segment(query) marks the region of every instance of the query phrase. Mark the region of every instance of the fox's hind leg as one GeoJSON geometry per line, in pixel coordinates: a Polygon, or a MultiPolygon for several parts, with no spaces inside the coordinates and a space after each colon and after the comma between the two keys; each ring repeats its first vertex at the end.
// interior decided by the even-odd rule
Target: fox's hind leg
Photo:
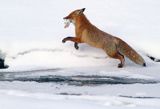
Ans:
{"type": "Polygon", "coordinates": [[[121,60],[120,61],[119,65],[118,63],[118,68],[122,68],[124,66],[125,60],[124,56],[118,52],[116,54],[111,57],[113,58],[121,60]]]}
{"type": "Polygon", "coordinates": [[[108,45],[106,45],[105,49],[104,47],[104,50],[107,54],[108,56],[115,59],[119,59],[120,61],[119,65],[118,63],[118,68],[122,68],[124,66],[125,60],[124,56],[118,51],[116,45],[113,43],[108,43],[108,45]]]}
{"type": "Polygon", "coordinates": [[[118,52],[115,56],[115,58],[120,60],[120,63],[118,64],[118,68],[122,68],[124,66],[125,60],[124,56],[118,52]]]}

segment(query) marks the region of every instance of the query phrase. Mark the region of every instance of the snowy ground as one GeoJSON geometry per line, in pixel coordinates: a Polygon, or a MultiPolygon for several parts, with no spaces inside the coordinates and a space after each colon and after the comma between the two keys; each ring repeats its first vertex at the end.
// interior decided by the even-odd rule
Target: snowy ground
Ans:
{"type": "Polygon", "coordinates": [[[160,109],[160,63],[150,60],[147,55],[153,56],[159,59],[160,57],[160,21],[159,23],[160,16],[159,12],[160,8],[160,0],[105,0],[101,1],[93,0],[70,1],[64,0],[49,0],[45,1],[41,0],[0,0],[0,48],[6,56],[6,62],[10,67],[7,69],[0,70],[0,109],[46,109],[55,108],[62,109],[66,108],[75,109],[104,109],[108,108],[113,109],[126,109],[130,108],[137,109],[160,109]],[[120,69],[117,68],[118,61],[110,58],[102,51],[91,47],[85,44],[79,44],[80,50],[74,50],[73,43],[69,42],[62,44],[61,41],[64,37],[74,35],[74,27],[72,26],[68,29],[64,29],[63,20],[62,18],[67,15],[71,11],[85,7],[86,9],[85,13],[92,23],[93,23],[103,30],[109,33],[117,36],[124,40],[139,52],[144,58],[147,64],[146,68],[137,65],[126,59],[126,64],[124,68],[120,69]]]}

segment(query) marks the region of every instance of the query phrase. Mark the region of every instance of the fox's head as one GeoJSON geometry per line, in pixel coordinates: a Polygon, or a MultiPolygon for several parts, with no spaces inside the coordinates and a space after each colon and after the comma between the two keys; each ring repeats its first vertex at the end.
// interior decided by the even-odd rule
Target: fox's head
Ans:
{"type": "Polygon", "coordinates": [[[75,24],[76,18],[82,16],[84,11],[85,11],[85,8],[81,8],[83,9],[79,9],[72,12],[67,16],[62,19],[66,20],[65,24],[65,28],[69,27],[70,23],[71,23],[75,24]]]}

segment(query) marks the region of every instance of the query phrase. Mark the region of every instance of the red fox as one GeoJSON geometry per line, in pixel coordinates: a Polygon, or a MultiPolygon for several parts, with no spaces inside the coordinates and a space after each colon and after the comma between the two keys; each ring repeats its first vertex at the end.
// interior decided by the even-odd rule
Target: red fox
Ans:
{"type": "Polygon", "coordinates": [[[76,36],[74,37],[67,37],[62,40],[63,44],[64,43],[67,41],[71,41],[75,43],[74,45],[77,50],[78,48],[78,43],[86,43],[94,47],[100,48],[103,49],[108,56],[115,59],[119,59],[120,61],[119,65],[118,63],[118,68],[122,68],[124,66],[125,60],[124,56],[128,57],[131,60],[137,64],[144,66],[146,66],[146,64],[143,58],[132,48],[125,42],[119,38],[111,35],[97,28],[97,27],[90,23],[90,22],[86,17],[84,14],[85,8],[81,9],[79,9],[72,12],[67,16],[62,19],[67,20],[70,22],[66,23],[65,27],[68,27],[69,25],[69,23],[73,23],[75,26],[75,32],[76,36]]]}

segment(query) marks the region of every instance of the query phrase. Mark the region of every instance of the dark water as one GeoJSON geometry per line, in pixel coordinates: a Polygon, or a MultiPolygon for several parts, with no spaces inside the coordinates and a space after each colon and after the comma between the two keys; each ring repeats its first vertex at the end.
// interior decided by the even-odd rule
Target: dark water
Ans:
{"type": "Polygon", "coordinates": [[[156,97],[148,96],[130,96],[120,95],[119,97],[129,98],[138,99],[160,99],[160,97],[156,97]]]}
{"type": "Polygon", "coordinates": [[[54,72],[62,69],[46,69],[42,70],[44,69],[40,70],[36,70],[26,71],[8,72],[0,72],[0,81],[7,81],[11,82],[16,81],[27,82],[32,81],[30,82],[46,83],[50,83],[65,84],[78,86],[91,85],[111,85],[124,84],[122,85],[129,84],[155,84],[160,82],[160,81],[148,79],[140,79],[124,77],[110,76],[91,75],[80,75],[72,76],[54,75],[36,76],[28,75],[31,74],[41,72],[54,72]]]}
{"type": "Polygon", "coordinates": [[[137,84],[135,83],[144,84],[151,84],[158,83],[158,81],[150,80],[139,79],[129,78],[120,77],[104,76],[93,75],[85,76],[80,75],[74,76],[66,76],[50,75],[45,75],[47,76],[33,77],[21,77],[9,79],[5,79],[2,81],[33,81],[41,83],[48,82],[60,83],[64,83],[70,85],[98,85],[107,84],[111,85],[122,84],[137,84]]]}

